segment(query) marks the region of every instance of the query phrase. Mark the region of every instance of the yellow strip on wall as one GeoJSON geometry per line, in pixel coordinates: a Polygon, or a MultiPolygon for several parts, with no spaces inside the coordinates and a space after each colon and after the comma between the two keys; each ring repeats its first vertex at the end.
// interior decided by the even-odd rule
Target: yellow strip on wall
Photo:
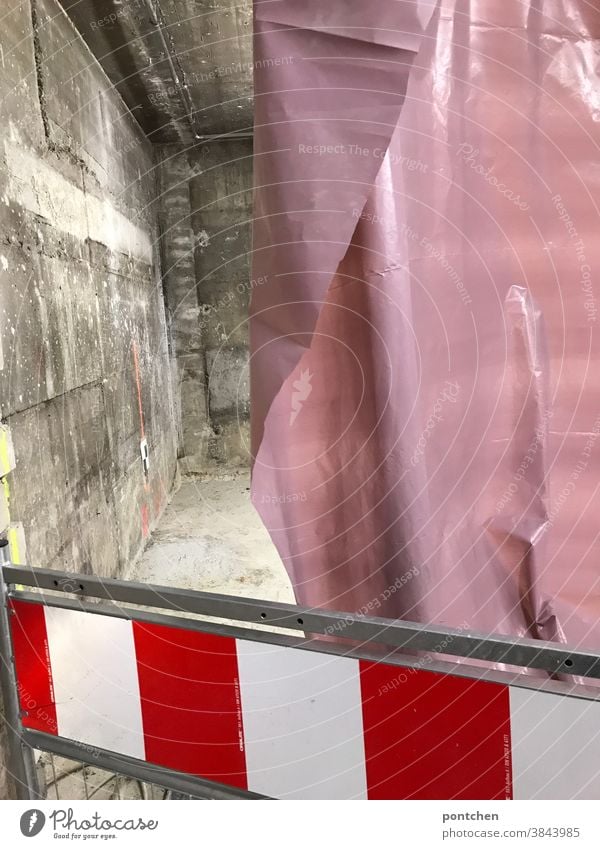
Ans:
{"type": "Polygon", "coordinates": [[[23,565],[22,557],[20,534],[21,528],[17,525],[10,525],[7,532],[7,537],[9,544],[10,555],[11,563],[15,565],[23,565]]]}
{"type": "Polygon", "coordinates": [[[3,477],[9,473],[14,466],[11,462],[11,457],[12,451],[9,442],[9,435],[8,430],[4,428],[0,428],[0,477],[3,477]]]}

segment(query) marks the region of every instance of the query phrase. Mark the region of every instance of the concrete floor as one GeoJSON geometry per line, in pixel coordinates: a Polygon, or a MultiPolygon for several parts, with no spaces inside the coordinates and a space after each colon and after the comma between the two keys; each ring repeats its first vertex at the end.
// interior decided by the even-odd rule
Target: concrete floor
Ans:
{"type": "MultiPolygon", "coordinates": [[[[250,500],[250,481],[247,473],[232,478],[206,481],[185,477],[165,511],[159,528],[152,536],[142,557],[127,577],[132,580],[279,601],[295,602],[289,579],[279,557],[250,500]]],[[[50,799],[163,799],[164,791],[160,788],[136,782],[93,767],[84,767],[62,758],[43,755],[40,764],[43,769],[50,799]]]]}
{"type": "Polygon", "coordinates": [[[158,529],[153,535],[142,557],[128,577],[137,581],[285,602],[295,602],[292,588],[280,558],[250,500],[250,479],[248,474],[241,474],[230,479],[208,480],[184,478],[165,511],[158,529]]]}
{"type": "Polygon", "coordinates": [[[165,798],[165,790],[157,786],[136,781],[93,766],[85,766],[67,759],[45,753],[39,757],[38,765],[46,785],[48,800],[117,800],[121,799],[132,800],[161,800],[165,798]]]}

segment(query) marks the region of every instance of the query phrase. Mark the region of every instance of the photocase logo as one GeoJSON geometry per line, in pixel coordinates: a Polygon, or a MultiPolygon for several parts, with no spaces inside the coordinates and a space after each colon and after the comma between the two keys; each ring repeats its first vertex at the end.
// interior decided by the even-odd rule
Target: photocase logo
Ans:
{"type": "MultiPolygon", "coordinates": [[[[128,818],[122,817],[112,820],[102,816],[99,812],[89,813],[77,820],[73,808],[64,809],[60,808],[49,812],[47,818],[40,809],[31,809],[24,812],[20,820],[20,828],[23,835],[27,837],[33,837],[39,834],[45,826],[47,820],[55,838],[80,838],[87,840],[100,836],[105,840],[109,832],[155,831],[159,824],[158,820],[132,817],[128,818]]],[[[112,837],[116,836],[113,832],[112,837]]]]}
{"type": "Polygon", "coordinates": [[[291,403],[292,409],[290,416],[290,426],[293,425],[305,402],[311,394],[312,390],[311,380],[313,376],[308,369],[302,371],[299,379],[293,382],[293,386],[294,390],[291,403]]]}
{"type": "Polygon", "coordinates": [[[32,809],[23,813],[20,820],[20,828],[23,835],[29,837],[33,837],[39,834],[42,830],[45,824],[46,819],[44,813],[38,809],[32,809]]]}

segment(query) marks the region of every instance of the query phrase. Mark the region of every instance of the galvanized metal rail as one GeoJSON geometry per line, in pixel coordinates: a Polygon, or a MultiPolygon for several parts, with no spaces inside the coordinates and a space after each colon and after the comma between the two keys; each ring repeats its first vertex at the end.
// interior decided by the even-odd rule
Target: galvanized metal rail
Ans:
{"type": "MultiPolygon", "coordinates": [[[[43,595],[44,602],[57,607],[64,606],[95,613],[108,612],[86,601],[86,597],[207,617],[264,625],[321,636],[336,637],[366,645],[373,644],[412,651],[441,652],[446,655],[542,670],[552,674],[561,674],[600,679],[600,653],[564,646],[557,643],[453,629],[437,625],[431,625],[303,607],[287,604],[146,584],[13,566],[4,567],[5,580],[10,584],[80,596],[81,600],[71,599],[67,605],[54,595],[43,595]]],[[[10,595],[27,600],[40,600],[39,593],[33,597],[14,591],[10,595]]],[[[181,619],[181,627],[190,628],[190,619],[181,619]]],[[[135,611],[134,616],[143,619],[148,616],[145,612],[135,611]]],[[[117,615],[121,609],[117,606],[112,615],[117,615]]],[[[133,613],[127,610],[125,619],[133,613]]]]}
{"type": "MultiPolygon", "coordinates": [[[[486,669],[468,664],[473,660],[547,672],[549,677],[514,676],[512,683],[534,689],[547,688],[560,693],[560,686],[551,681],[559,675],[600,679],[600,653],[551,643],[380,618],[251,599],[11,565],[8,560],[8,547],[0,542],[0,644],[1,678],[11,755],[10,767],[20,798],[39,798],[32,748],[86,762],[85,747],[74,741],[22,727],[9,621],[9,599],[42,603],[48,606],[238,637],[313,651],[382,660],[393,665],[421,666],[424,652],[431,658],[456,657],[457,663],[438,662],[436,667],[451,674],[502,680],[503,673],[488,674],[486,669]],[[239,621],[241,628],[213,620],[239,621]],[[267,627],[288,630],[288,634],[263,629],[267,627]]],[[[93,764],[197,798],[261,798],[251,794],[114,753],[95,749],[93,764]]],[[[600,690],[576,692],[576,686],[567,694],[600,699],[600,690]]]]}
{"type": "Polygon", "coordinates": [[[3,704],[4,719],[8,744],[8,772],[15,785],[17,798],[30,799],[40,798],[40,790],[36,772],[33,751],[23,740],[19,700],[10,629],[8,606],[8,590],[4,568],[9,561],[9,548],[6,540],[0,540],[0,686],[3,704]]]}

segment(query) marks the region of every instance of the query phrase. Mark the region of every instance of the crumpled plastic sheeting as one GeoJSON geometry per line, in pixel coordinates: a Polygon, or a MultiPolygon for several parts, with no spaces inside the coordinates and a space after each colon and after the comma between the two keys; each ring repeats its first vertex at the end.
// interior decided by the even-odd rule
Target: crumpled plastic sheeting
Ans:
{"type": "Polygon", "coordinates": [[[252,312],[253,499],[288,569],[300,604],[600,647],[600,445],[600,382],[596,275],[600,265],[600,85],[595,38],[600,38],[600,12],[582,0],[442,0],[438,3],[275,0],[255,3],[256,175],[252,312]]]}

